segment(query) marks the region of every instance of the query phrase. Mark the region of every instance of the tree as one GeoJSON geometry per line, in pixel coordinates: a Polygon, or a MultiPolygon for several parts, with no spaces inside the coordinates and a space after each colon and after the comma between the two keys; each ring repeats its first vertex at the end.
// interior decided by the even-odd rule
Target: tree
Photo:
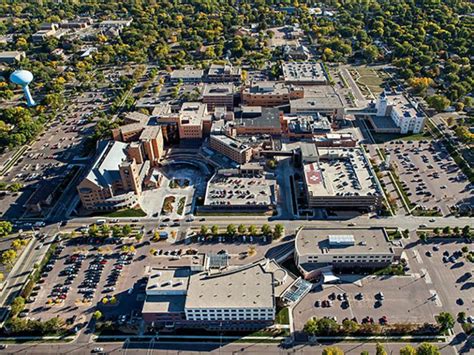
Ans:
{"type": "Polygon", "coordinates": [[[93,318],[96,320],[99,320],[103,316],[101,311],[100,310],[96,310],[93,314],[93,318]]]}
{"type": "Polygon", "coordinates": [[[320,335],[333,335],[337,333],[339,329],[339,325],[338,324],[334,319],[328,318],[325,317],[318,320],[317,319],[318,327],[318,331],[320,335]]]}
{"type": "Polygon", "coordinates": [[[140,231],[140,233],[138,233],[135,235],[135,239],[138,243],[139,242],[143,239],[143,235],[140,231]]]}
{"type": "Polygon", "coordinates": [[[234,236],[236,234],[237,230],[235,226],[236,225],[230,224],[229,224],[226,229],[228,235],[230,236],[234,236]]]}
{"type": "Polygon", "coordinates": [[[455,321],[454,317],[448,312],[441,312],[436,318],[437,322],[440,326],[442,331],[446,331],[451,329],[454,327],[455,321]]]}
{"type": "Polygon", "coordinates": [[[262,224],[261,230],[262,234],[266,235],[267,237],[271,232],[271,228],[268,224],[264,224],[263,226],[262,224]]]}
{"type": "Polygon", "coordinates": [[[376,355],[387,355],[387,353],[385,349],[382,344],[378,343],[376,345],[376,355]]]}
{"type": "Polygon", "coordinates": [[[419,345],[416,352],[417,355],[440,355],[440,353],[439,349],[436,345],[429,343],[423,343],[419,345]]]}
{"type": "Polygon", "coordinates": [[[369,355],[371,354],[367,351],[362,351],[360,355],[369,355]]]}
{"type": "Polygon", "coordinates": [[[470,232],[470,227],[471,226],[467,225],[465,226],[464,226],[462,230],[462,234],[465,236],[469,236],[470,232]]]}
{"type": "Polygon", "coordinates": [[[238,230],[239,234],[244,234],[246,232],[247,228],[246,229],[245,225],[241,224],[238,226],[238,230]]]}
{"type": "Polygon", "coordinates": [[[457,225],[453,230],[453,231],[455,235],[459,235],[461,231],[459,227],[457,225]]]}
{"type": "Polygon", "coordinates": [[[200,234],[204,236],[207,235],[207,234],[209,230],[208,226],[204,225],[201,225],[200,230],[200,234]]]}
{"type": "Polygon", "coordinates": [[[12,266],[17,257],[17,253],[14,249],[10,249],[5,251],[1,254],[1,262],[2,264],[7,266],[10,267],[12,266]]]}
{"type": "Polygon", "coordinates": [[[406,346],[400,349],[400,355],[416,355],[416,350],[413,346],[409,345],[406,345],[406,346]]]}
{"type": "Polygon", "coordinates": [[[441,232],[440,228],[437,227],[433,229],[433,233],[438,236],[439,236],[441,232]]]}
{"type": "Polygon", "coordinates": [[[325,355],[344,355],[344,352],[339,348],[335,346],[331,346],[323,349],[322,354],[325,355]]]}
{"type": "Polygon", "coordinates": [[[0,272],[0,283],[3,282],[5,277],[3,273],[0,272]]]}
{"type": "Polygon", "coordinates": [[[448,226],[447,226],[443,228],[443,234],[447,235],[451,234],[451,228],[448,226]]]}
{"type": "Polygon", "coordinates": [[[281,238],[283,235],[284,230],[284,226],[281,224],[276,224],[274,230],[274,238],[277,239],[281,238]]]}
{"type": "Polygon", "coordinates": [[[19,296],[12,301],[10,310],[11,310],[12,315],[15,316],[17,315],[24,309],[25,305],[25,300],[23,297],[19,296]]]}
{"type": "Polygon", "coordinates": [[[318,325],[315,319],[314,318],[310,318],[305,324],[303,329],[305,333],[309,335],[313,335],[317,334],[318,330],[318,325]]]}
{"type": "Polygon", "coordinates": [[[343,329],[346,334],[351,334],[356,333],[359,329],[360,327],[358,323],[354,321],[349,319],[345,319],[342,323],[342,325],[343,329]]]}
{"type": "Polygon", "coordinates": [[[4,237],[8,235],[12,232],[12,224],[8,221],[0,221],[0,237],[4,237]]]}
{"type": "Polygon", "coordinates": [[[151,255],[155,256],[157,253],[157,249],[153,248],[151,248],[149,252],[151,255]]]}
{"type": "Polygon", "coordinates": [[[445,97],[441,95],[435,95],[428,97],[426,100],[429,105],[433,108],[439,112],[441,112],[445,110],[450,104],[450,100],[445,97]]]}
{"type": "Polygon", "coordinates": [[[119,225],[116,225],[112,226],[112,235],[114,238],[118,238],[122,236],[122,229],[119,225]]]}
{"type": "Polygon", "coordinates": [[[100,226],[100,232],[102,236],[103,237],[105,238],[109,236],[111,230],[109,225],[108,224],[104,224],[100,226]]]}
{"type": "Polygon", "coordinates": [[[123,225],[122,229],[122,233],[123,237],[127,237],[131,234],[132,230],[131,226],[127,224],[123,225]]]}
{"type": "Polygon", "coordinates": [[[250,225],[248,228],[248,232],[250,235],[254,235],[257,234],[257,229],[255,225],[250,225]]]}
{"type": "Polygon", "coordinates": [[[218,236],[219,234],[219,227],[217,225],[213,225],[211,228],[211,232],[213,236],[218,236]]]}
{"type": "Polygon", "coordinates": [[[93,224],[89,227],[88,232],[89,236],[94,238],[98,236],[99,230],[98,226],[95,224],[93,224]]]}

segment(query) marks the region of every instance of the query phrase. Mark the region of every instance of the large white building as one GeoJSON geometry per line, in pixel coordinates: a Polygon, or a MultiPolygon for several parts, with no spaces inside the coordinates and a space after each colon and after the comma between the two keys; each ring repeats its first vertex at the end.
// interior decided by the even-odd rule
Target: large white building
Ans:
{"type": "Polygon", "coordinates": [[[215,329],[225,329],[246,330],[263,328],[270,325],[274,322],[277,308],[277,300],[286,305],[296,302],[310,290],[311,284],[293,275],[281,267],[273,260],[263,259],[256,263],[243,266],[228,266],[228,255],[206,255],[204,259],[195,261],[200,255],[195,256],[184,256],[176,262],[186,264],[185,258],[189,257],[192,263],[190,267],[166,268],[150,268],[146,293],[146,297],[142,312],[145,321],[159,327],[175,328],[184,327],[215,329]]]}
{"type": "Polygon", "coordinates": [[[389,241],[386,231],[382,228],[319,229],[305,228],[298,231],[295,241],[295,263],[306,279],[311,279],[316,277],[325,271],[336,269],[350,269],[352,270],[370,268],[378,268],[387,266],[398,260],[403,249],[401,245],[397,245],[389,241]]]}
{"type": "MultiPolygon", "coordinates": [[[[390,117],[396,127],[398,127],[401,134],[414,133],[418,133],[422,131],[424,126],[425,116],[402,95],[391,95],[389,96],[383,91],[377,100],[375,105],[376,111],[376,117],[371,118],[373,121],[377,121],[379,117],[390,117]]],[[[378,122],[374,122],[376,126],[378,122]]]]}

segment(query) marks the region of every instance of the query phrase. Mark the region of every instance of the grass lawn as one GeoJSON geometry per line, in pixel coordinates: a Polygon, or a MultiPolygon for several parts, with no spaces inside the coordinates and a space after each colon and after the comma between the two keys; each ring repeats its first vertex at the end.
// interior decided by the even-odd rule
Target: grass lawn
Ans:
{"type": "Polygon", "coordinates": [[[181,197],[179,201],[178,200],[178,205],[177,212],[180,216],[183,213],[186,199],[185,197],[181,197]]]}
{"type": "Polygon", "coordinates": [[[276,314],[275,322],[279,324],[289,324],[289,311],[288,307],[286,307],[282,309],[276,314]]]}
{"type": "Polygon", "coordinates": [[[147,214],[140,208],[136,208],[138,209],[126,209],[113,212],[103,215],[105,217],[113,217],[117,218],[124,217],[145,217],[147,214]]]}

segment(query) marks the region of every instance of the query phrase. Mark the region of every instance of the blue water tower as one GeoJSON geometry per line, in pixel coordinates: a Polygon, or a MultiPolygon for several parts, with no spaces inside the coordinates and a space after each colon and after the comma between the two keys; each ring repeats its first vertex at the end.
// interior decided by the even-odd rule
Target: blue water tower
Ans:
{"type": "Polygon", "coordinates": [[[31,95],[28,85],[33,79],[33,75],[30,71],[24,70],[15,70],[10,76],[10,81],[15,84],[20,85],[23,89],[24,94],[27,101],[27,105],[30,107],[35,106],[36,104],[31,95]]]}

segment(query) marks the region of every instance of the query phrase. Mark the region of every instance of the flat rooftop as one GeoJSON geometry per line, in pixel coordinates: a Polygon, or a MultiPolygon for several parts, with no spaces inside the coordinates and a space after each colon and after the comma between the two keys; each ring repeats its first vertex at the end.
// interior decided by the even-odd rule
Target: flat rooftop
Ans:
{"type": "Polygon", "coordinates": [[[204,87],[202,95],[205,96],[216,96],[229,95],[233,95],[234,91],[234,84],[230,83],[223,83],[221,84],[206,84],[204,87]]]}
{"type": "Polygon", "coordinates": [[[244,144],[237,140],[233,138],[229,137],[225,135],[217,134],[218,135],[213,135],[211,136],[212,138],[217,140],[229,147],[233,148],[233,149],[238,151],[241,153],[245,151],[250,148],[248,145],[244,144]]]}
{"type": "Polygon", "coordinates": [[[267,81],[252,81],[250,87],[246,87],[243,91],[251,94],[274,95],[281,95],[288,94],[292,91],[299,90],[303,90],[303,87],[295,86],[291,84],[281,83],[283,82],[267,81]]]}
{"type": "Polygon", "coordinates": [[[274,300],[273,274],[267,271],[259,264],[255,264],[247,266],[207,277],[207,273],[200,273],[191,276],[185,306],[186,309],[220,309],[224,308],[228,309],[245,308],[274,308],[274,300]]]}
{"type": "Polygon", "coordinates": [[[302,62],[291,62],[282,64],[282,68],[284,80],[288,82],[305,82],[309,83],[314,82],[327,82],[327,79],[323,64],[322,63],[302,62]]]}
{"type": "Polygon", "coordinates": [[[370,172],[368,163],[361,149],[357,148],[317,148],[318,160],[304,165],[304,173],[307,190],[311,196],[361,196],[378,195],[374,179],[370,172]]]}
{"type": "Polygon", "coordinates": [[[151,268],[146,288],[147,295],[156,295],[172,293],[180,293],[185,294],[187,289],[189,278],[191,274],[190,268],[169,268],[171,269],[153,267],[151,268]]]}
{"type": "Polygon", "coordinates": [[[171,79],[177,79],[184,78],[182,79],[189,78],[202,78],[204,74],[203,70],[199,69],[186,68],[184,69],[177,69],[172,71],[171,76],[170,74],[171,79]]]}
{"type": "Polygon", "coordinates": [[[335,229],[303,228],[298,233],[296,237],[296,248],[299,255],[314,255],[333,254],[337,255],[356,254],[393,254],[393,244],[388,240],[386,232],[383,228],[372,228],[368,229],[362,228],[345,228],[335,229]],[[329,239],[353,239],[353,243],[331,244],[329,239]]]}
{"type": "Polygon", "coordinates": [[[233,174],[230,170],[220,170],[208,183],[204,205],[265,205],[267,206],[276,204],[276,191],[277,183],[275,178],[261,173],[261,176],[245,177],[237,173],[233,174]]]}
{"type": "Polygon", "coordinates": [[[142,309],[142,313],[184,313],[184,307],[186,299],[186,295],[147,295],[142,309]]]}
{"type": "Polygon", "coordinates": [[[291,100],[290,105],[292,111],[295,109],[309,108],[310,109],[323,109],[332,108],[336,109],[344,107],[343,101],[340,97],[336,92],[332,86],[328,85],[312,85],[304,87],[304,98],[301,99],[291,100]]]}
{"type": "Polygon", "coordinates": [[[275,108],[261,108],[260,116],[249,118],[242,118],[236,119],[232,122],[239,126],[250,127],[264,127],[281,128],[279,109],[275,108]]]}

